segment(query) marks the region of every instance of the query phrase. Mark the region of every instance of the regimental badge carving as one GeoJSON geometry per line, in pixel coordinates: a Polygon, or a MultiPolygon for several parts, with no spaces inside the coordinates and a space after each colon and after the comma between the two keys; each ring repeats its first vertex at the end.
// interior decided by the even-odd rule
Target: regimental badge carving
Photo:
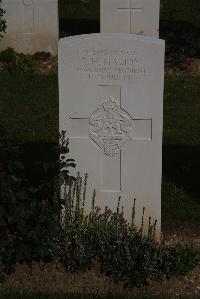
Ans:
{"type": "Polygon", "coordinates": [[[105,154],[112,157],[120,153],[120,151],[127,141],[131,139],[131,135],[130,134],[132,130],[132,119],[128,112],[121,108],[119,104],[111,97],[101,104],[99,106],[91,115],[89,121],[89,135],[92,140],[103,150],[105,154]]]}

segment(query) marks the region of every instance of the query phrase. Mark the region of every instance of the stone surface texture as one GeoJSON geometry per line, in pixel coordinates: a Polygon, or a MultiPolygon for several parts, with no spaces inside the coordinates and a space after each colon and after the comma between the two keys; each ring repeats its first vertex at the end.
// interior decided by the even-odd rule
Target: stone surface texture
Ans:
{"type": "Polygon", "coordinates": [[[57,50],[58,36],[59,33],[58,28],[58,0],[3,0],[2,6],[6,11],[5,17],[7,25],[6,33],[1,41],[0,46],[0,50],[10,47],[14,48],[16,51],[25,53],[26,54],[31,54],[42,51],[49,52],[54,55],[57,54],[57,50]]]}
{"type": "Polygon", "coordinates": [[[160,0],[101,0],[101,32],[104,33],[108,32],[123,33],[128,33],[139,34],[149,36],[159,37],[159,22],[160,4],[160,0]]]}
{"type": "Polygon", "coordinates": [[[131,222],[132,206],[136,197],[136,216],[135,220],[138,226],[141,225],[142,208],[145,207],[145,225],[147,229],[149,217],[158,221],[157,231],[159,235],[161,220],[161,183],[162,161],[162,136],[163,114],[164,56],[164,41],[155,38],[129,34],[107,33],[109,34],[97,34],[78,36],[61,39],[59,45],[59,107],[60,130],[66,130],[70,140],[70,152],[77,164],[76,171],[80,171],[81,175],[88,172],[88,191],[86,209],[90,209],[93,190],[97,192],[96,205],[104,209],[106,205],[114,211],[117,207],[118,197],[121,196],[121,205],[124,209],[124,215],[131,222]]]}

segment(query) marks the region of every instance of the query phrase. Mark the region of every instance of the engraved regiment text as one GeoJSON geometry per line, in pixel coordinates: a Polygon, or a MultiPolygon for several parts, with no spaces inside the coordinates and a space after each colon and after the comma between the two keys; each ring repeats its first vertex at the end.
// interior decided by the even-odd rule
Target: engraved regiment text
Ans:
{"type": "Polygon", "coordinates": [[[135,76],[140,74],[145,75],[147,71],[146,70],[144,63],[135,50],[126,50],[120,49],[122,50],[117,49],[109,50],[104,49],[92,50],[84,49],[86,50],[78,51],[79,63],[77,71],[86,76],[90,79],[101,81],[105,80],[120,81],[130,81],[134,80],[135,76]]]}

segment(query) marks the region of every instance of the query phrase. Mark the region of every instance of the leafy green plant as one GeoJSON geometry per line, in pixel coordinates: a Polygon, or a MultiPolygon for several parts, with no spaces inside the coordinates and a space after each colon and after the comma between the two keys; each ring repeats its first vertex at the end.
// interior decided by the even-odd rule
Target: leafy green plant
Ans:
{"type": "Polygon", "coordinates": [[[4,37],[3,36],[1,33],[3,32],[4,34],[6,29],[7,25],[6,27],[6,22],[4,18],[3,20],[3,17],[6,11],[5,10],[1,8],[2,0],[0,0],[0,39],[4,37]]]}
{"type": "MultiPolygon", "coordinates": [[[[52,259],[52,247],[55,237],[59,235],[61,230],[60,212],[62,205],[62,201],[60,197],[59,180],[60,171],[66,184],[69,184],[71,178],[69,174],[68,168],[75,167],[74,160],[68,161],[67,156],[69,151],[68,146],[68,141],[64,139],[64,132],[62,135],[62,142],[58,144],[12,144],[6,141],[1,141],[0,148],[0,250],[0,273],[4,273],[11,274],[15,269],[16,262],[22,262],[31,263],[31,261],[41,259],[47,261],[52,259]],[[59,157],[61,152],[65,157],[61,162],[59,157]]],[[[1,282],[6,278],[3,274],[0,278],[1,282]]]]}
{"type": "Polygon", "coordinates": [[[125,286],[129,287],[147,285],[150,280],[162,280],[174,275],[183,274],[183,270],[187,271],[197,263],[197,255],[193,248],[188,246],[186,251],[181,245],[170,247],[160,244],[155,241],[155,237],[156,223],[151,224],[151,219],[149,219],[149,226],[148,235],[143,238],[143,220],[145,209],[143,211],[141,228],[137,229],[134,224],[135,208],[136,203],[134,200],[132,223],[128,224],[123,215],[123,207],[120,207],[120,197],[115,211],[112,211],[106,207],[104,211],[95,206],[95,198],[96,194],[94,190],[91,202],[91,211],[87,213],[84,208],[86,199],[86,191],[88,178],[87,173],[83,180],[78,172],[77,178],[69,185],[64,189],[63,230],[62,238],[55,243],[56,249],[59,256],[67,271],[75,271],[87,269],[98,263],[101,272],[112,276],[117,280],[123,281],[125,286]]]}
{"type": "Polygon", "coordinates": [[[187,244],[177,244],[175,248],[176,264],[176,272],[178,275],[182,275],[185,274],[192,269],[193,269],[200,257],[200,253],[191,246],[190,246],[187,244]]]}
{"type": "Polygon", "coordinates": [[[7,70],[11,73],[28,73],[33,72],[34,68],[34,63],[32,59],[26,55],[22,53],[18,53],[12,48],[7,48],[7,49],[0,52],[0,61],[5,63],[6,67],[7,70]]]}

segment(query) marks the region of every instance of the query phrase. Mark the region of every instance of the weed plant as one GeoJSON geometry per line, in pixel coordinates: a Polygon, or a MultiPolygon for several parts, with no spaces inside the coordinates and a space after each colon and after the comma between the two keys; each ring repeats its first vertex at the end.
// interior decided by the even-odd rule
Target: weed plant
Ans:
{"type": "Polygon", "coordinates": [[[34,65],[35,67],[33,60],[28,56],[22,53],[20,53],[16,52],[13,48],[7,48],[7,49],[0,52],[0,62],[3,62],[5,65],[5,69],[9,71],[11,73],[32,73],[34,70],[34,65]]]}
{"type": "Polygon", "coordinates": [[[143,209],[142,222],[141,226],[138,230],[134,224],[136,200],[134,203],[132,217],[132,223],[130,224],[124,219],[123,208],[120,204],[120,197],[115,211],[112,211],[106,207],[104,211],[95,205],[96,192],[94,191],[91,201],[91,210],[87,213],[85,209],[87,182],[88,184],[88,174],[83,179],[78,172],[76,179],[72,181],[70,185],[64,187],[63,194],[64,199],[63,218],[63,232],[61,240],[57,240],[56,247],[57,253],[60,257],[67,271],[81,271],[93,267],[98,267],[102,273],[110,275],[114,278],[123,282],[125,286],[129,287],[146,285],[152,280],[163,280],[173,275],[177,275],[185,273],[195,266],[197,259],[197,252],[190,246],[177,245],[173,247],[166,246],[155,241],[156,222],[151,225],[151,217],[149,220],[149,227],[147,236],[143,237],[143,220],[145,208],[143,209]]]}
{"type": "Polygon", "coordinates": [[[1,33],[5,33],[6,28],[7,26],[6,27],[6,22],[4,18],[3,18],[6,11],[5,10],[1,8],[2,0],[0,0],[0,39],[3,38],[3,34],[1,33]]]}

